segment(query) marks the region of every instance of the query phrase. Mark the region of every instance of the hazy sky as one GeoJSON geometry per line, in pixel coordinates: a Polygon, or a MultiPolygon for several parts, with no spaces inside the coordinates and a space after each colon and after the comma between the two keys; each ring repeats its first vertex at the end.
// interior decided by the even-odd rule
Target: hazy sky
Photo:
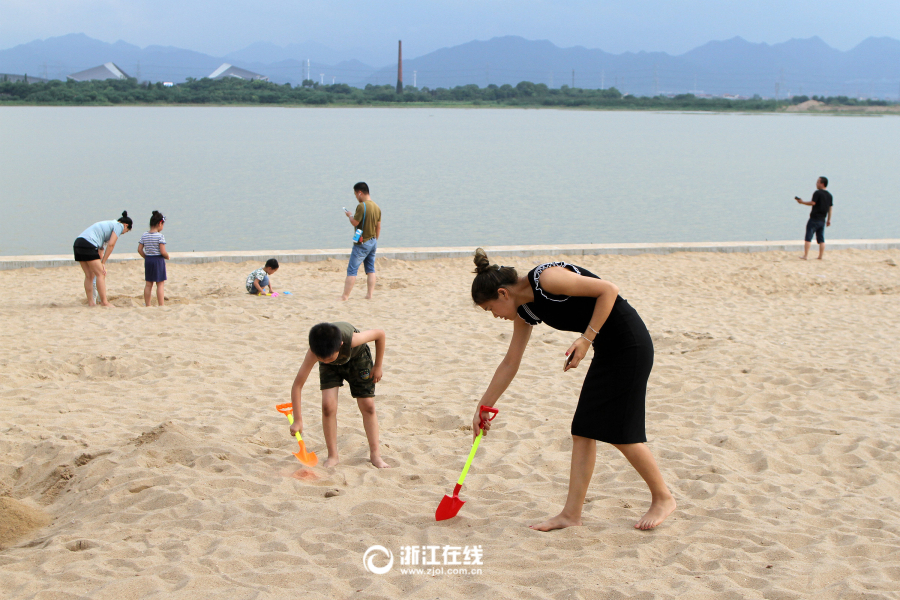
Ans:
{"type": "Polygon", "coordinates": [[[546,39],[562,47],[578,45],[614,52],[656,50],[679,54],[708,41],[740,36],[751,41],[774,43],[817,35],[835,48],[847,50],[869,36],[888,36],[900,39],[900,0],[754,0],[748,3],[722,0],[519,0],[456,0],[436,2],[425,0],[55,0],[0,0],[0,48],[69,33],[81,33],[108,42],[123,40],[143,47],[151,44],[172,45],[220,56],[260,40],[279,44],[317,42],[332,47],[360,47],[379,57],[391,57],[398,39],[404,40],[404,55],[414,57],[446,46],[504,35],[519,35],[529,39],[546,39]]]}

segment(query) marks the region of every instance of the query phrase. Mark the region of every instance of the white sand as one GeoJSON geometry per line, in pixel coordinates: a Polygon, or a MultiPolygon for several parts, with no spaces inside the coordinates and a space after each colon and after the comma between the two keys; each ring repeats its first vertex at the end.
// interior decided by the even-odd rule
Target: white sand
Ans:
{"type": "MultiPolygon", "coordinates": [[[[537,326],[518,377],[499,404],[500,414],[476,458],[461,495],[467,502],[457,518],[436,524],[433,510],[453,486],[469,448],[471,413],[508,344],[512,327],[471,306],[471,261],[382,262],[376,300],[366,302],[358,286],[350,303],[339,302],[344,263],[285,264],[272,281],[294,297],[256,298],[243,293],[243,280],[256,264],[169,265],[168,308],[141,308],[142,264],[110,265],[110,291],[117,310],[84,308],[79,268],[0,271],[0,336],[0,532],[0,598],[205,598],[768,598],[899,598],[900,591],[900,483],[896,455],[900,447],[900,251],[843,251],[826,253],[826,261],[801,261],[787,253],[582,257],[578,262],[617,284],[646,321],[657,347],[646,416],[650,445],[680,505],[677,512],[654,532],[631,529],[649,502],[646,487],[614,448],[601,446],[581,528],[535,533],[526,526],[557,513],[566,496],[571,440],[568,429],[585,368],[564,374],[561,365],[572,335],[537,326]],[[333,470],[302,468],[291,453],[296,446],[274,404],[287,401],[310,325],[323,320],[348,320],[361,328],[382,327],[389,334],[384,378],[377,388],[384,457],[395,469],[377,470],[369,464],[360,414],[346,387],[341,390],[338,424],[343,463],[333,470]],[[483,546],[482,574],[432,576],[400,573],[400,549],[408,545],[483,546]],[[393,551],[396,564],[387,575],[370,574],[362,565],[363,553],[376,543],[393,551]]],[[[315,370],[303,396],[306,446],[325,458],[315,370]]],[[[504,258],[524,273],[541,259],[504,258]]]]}

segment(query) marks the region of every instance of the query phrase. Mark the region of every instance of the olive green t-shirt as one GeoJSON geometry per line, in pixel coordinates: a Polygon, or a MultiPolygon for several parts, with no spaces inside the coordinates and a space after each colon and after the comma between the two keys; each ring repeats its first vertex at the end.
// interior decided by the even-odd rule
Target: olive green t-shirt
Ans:
{"type": "MultiPolygon", "coordinates": [[[[371,200],[367,200],[359,203],[353,218],[360,223],[363,230],[363,233],[359,241],[361,243],[368,241],[376,236],[376,228],[381,219],[381,211],[377,204],[371,200]],[[364,212],[364,204],[365,206],[365,215],[364,212]]],[[[358,224],[357,228],[361,227],[358,224]]]]}
{"type": "Polygon", "coordinates": [[[351,358],[355,358],[363,352],[367,345],[363,344],[352,348],[352,340],[353,334],[360,332],[353,325],[347,322],[336,322],[332,324],[337,326],[341,333],[342,341],[342,345],[339,350],[337,359],[329,364],[334,365],[343,365],[349,362],[351,358]]]}

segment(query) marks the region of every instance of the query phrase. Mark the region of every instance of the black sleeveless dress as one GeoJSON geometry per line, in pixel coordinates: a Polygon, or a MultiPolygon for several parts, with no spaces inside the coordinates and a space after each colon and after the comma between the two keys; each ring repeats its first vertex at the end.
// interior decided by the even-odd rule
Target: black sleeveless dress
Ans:
{"type": "MultiPolygon", "coordinates": [[[[634,308],[624,299],[617,295],[613,309],[593,341],[594,355],[585,378],[571,427],[571,434],[614,444],[646,443],[645,422],[645,399],[648,379],[653,365],[654,350],[649,332],[634,308]]],[[[527,278],[534,294],[534,301],[518,307],[518,316],[531,325],[545,323],[555,329],[580,333],[586,332],[596,304],[596,298],[564,296],[547,293],[540,286],[540,274],[548,268],[559,266],[586,277],[600,278],[586,269],[563,262],[541,264],[528,273],[527,278]]]]}

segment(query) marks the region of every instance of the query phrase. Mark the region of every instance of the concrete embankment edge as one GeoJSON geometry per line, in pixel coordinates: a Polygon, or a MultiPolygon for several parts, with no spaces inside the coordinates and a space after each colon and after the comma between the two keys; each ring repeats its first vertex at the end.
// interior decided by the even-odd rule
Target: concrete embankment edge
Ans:
{"type": "MultiPolygon", "coordinates": [[[[484,246],[489,256],[525,257],[563,255],[567,256],[665,254],[680,252],[743,252],[802,251],[803,241],[764,241],[758,242],[638,243],[550,245],[500,246],[484,246]]],[[[252,262],[263,263],[272,257],[282,263],[315,262],[330,259],[346,261],[351,251],[347,249],[306,250],[170,252],[170,264],[198,264],[218,262],[252,262]]],[[[417,248],[379,248],[376,255],[380,258],[413,261],[471,257],[475,247],[421,247],[417,248]]],[[[38,255],[34,256],[0,256],[0,269],[68,267],[78,265],[69,255],[38,255]]],[[[870,240],[841,240],[827,241],[826,249],[830,251],[848,249],[877,250],[900,249],[900,239],[874,239],[870,240]]],[[[114,263],[142,260],[136,252],[111,255],[109,262],[114,263]]],[[[817,253],[817,247],[814,243],[812,250],[817,253]]]]}

